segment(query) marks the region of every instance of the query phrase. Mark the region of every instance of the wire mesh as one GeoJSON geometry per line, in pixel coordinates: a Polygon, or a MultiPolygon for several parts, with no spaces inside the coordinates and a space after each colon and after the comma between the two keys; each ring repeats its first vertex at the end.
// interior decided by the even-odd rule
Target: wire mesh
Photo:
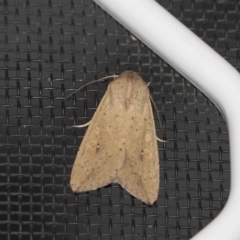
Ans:
{"type": "MultiPolygon", "coordinates": [[[[5,0],[0,3],[0,105],[0,239],[169,239],[189,239],[216,217],[223,207],[228,197],[230,184],[228,136],[225,123],[221,115],[214,105],[199,91],[91,1],[81,0],[57,0],[41,1],[5,0]],[[146,82],[151,81],[150,90],[162,119],[162,123],[168,142],[159,145],[161,172],[161,187],[158,200],[152,207],[144,204],[130,195],[118,185],[112,184],[98,190],[80,194],[73,194],[69,186],[69,178],[76,153],[86,129],[74,129],[72,125],[85,123],[90,120],[104,93],[108,82],[100,83],[89,86],[68,101],[61,101],[73,90],[90,80],[96,79],[112,73],[121,73],[128,68],[140,73],[146,82]]],[[[176,0],[158,0],[162,5],[238,69],[239,65],[239,18],[238,1],[176,0]]],[[[157,134],[161,137],[161,129],[157,126],[157,134]]]]}

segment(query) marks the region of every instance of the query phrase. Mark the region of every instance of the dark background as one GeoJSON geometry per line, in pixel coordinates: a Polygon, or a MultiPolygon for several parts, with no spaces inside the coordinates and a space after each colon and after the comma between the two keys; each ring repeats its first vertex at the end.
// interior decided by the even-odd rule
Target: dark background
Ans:
{"type": "MultiPolygon", "coordinates": [[[[0,3],[0,233],[0,239],[157,239],[189,239],[211,221],[220,212],[228,197],[230,184],[228,136],[224,119],[214,105],[199,91],[139,41],[132,38],[130,33],[90,0],[32,0],[5,0],[0,3]],[[128,69],[139,72],[146,82],[152,81],[150,90],[162,120],[163,129],[168,142],[159,144],[161,171],[161,187],[158,200],[152,207],[144,204],[129,194],[118,185],[112,185],[87,193],[73,194],[69,186],[69,178],[76,153],[86,129],[73,129],[73,124],[84,124],[90,120],[106,89],[108,82],[92,84],[67,101],[61,101],[75,89],[87,82],[108,75],[120,73],[128,69]]],[[[236,68],[239,69],[239,8],[238,1],[179,0],[157,1],[219,53],[236,68]]],[[[163,138],[161,130],[156,117],[157,135],[163,138]]]]}

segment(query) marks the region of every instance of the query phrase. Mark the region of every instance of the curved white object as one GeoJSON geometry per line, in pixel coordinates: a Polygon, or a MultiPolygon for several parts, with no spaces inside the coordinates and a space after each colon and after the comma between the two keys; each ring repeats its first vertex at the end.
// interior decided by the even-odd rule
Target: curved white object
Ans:
{"type": "Polygon", "coordinates": [[[240,106],[240,74],[224,59],[169,13],[156,2],[152,0],[93,0],[99,5],[122,25],[131,32],[151,49],[174,68],[212,100],[224,115],[228,125],[230,145],[231,169],[231,189],[229,197],[225,207],[217,217],[201,231],[191,239],[193,240],[208,240],[212,239],[223,240],[240,240],[240,209],[239,205],[240,199],[240,118],[240,111],[236,111],[240,106]]]}

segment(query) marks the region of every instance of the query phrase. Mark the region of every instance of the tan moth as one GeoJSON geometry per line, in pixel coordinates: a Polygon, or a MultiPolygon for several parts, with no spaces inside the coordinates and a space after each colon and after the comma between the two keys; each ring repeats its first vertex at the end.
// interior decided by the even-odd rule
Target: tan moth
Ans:
{"type": "Polygon", "coordinates": [[[152,204],[157,200],[159,189],[159,159],[156,132],[151,103],[149,90],[146,84],[138,74],[132,71],[125,71],[109,84],[107,90],[100,103],[91,121],[78,151],[72,170],[70,184],[73,192],[84,192],[97,189],[113,182],[118,183],[131,194],[146,204],[152,204]]]}

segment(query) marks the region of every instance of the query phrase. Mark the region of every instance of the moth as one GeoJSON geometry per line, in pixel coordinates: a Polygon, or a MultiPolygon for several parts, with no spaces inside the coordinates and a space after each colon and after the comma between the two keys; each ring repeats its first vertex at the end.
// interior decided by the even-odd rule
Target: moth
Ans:
{"type": "Polygon", "coordinates": [[[156,132],[149,91],[148,87],[140,75],[132,71],[125,71],[109,84],[107,90],[100,103],[90,123],[77,153],[75,161],[72,170],[70,184],[73,192],[79,193],[97,189],[112,183],[118,183],[127,191],[132,195],[147,204],[152,205],[156,200],[158,196],[160,179],[159,168],[159,159],[156,132]]]}

